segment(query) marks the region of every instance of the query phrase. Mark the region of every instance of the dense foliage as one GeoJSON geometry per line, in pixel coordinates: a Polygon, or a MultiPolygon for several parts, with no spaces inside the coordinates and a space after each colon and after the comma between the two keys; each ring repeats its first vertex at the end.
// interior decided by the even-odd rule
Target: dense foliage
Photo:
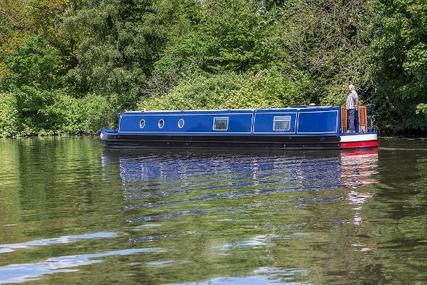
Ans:
{"type": "Polygon", "coordinates": [[[375,96],[379,106],[380,115],[384,118],[384,125],[389,118],[388,127],[396,125],[400,128],[427,128],[427,112],[426,108],[427,98],[427,2],[423,0],[396,1],[376,1],[373,6],[375,10],[374,21],[373,40],[371,45],[375,64],[373,80],[376,88],[375,96]]]}
{"type": "Polygon", "coordinates": [[[362,102],[372,105],[377,113],[377,124],[382,130],[394,132],[427,131],[427,3],[423,0],[351,0],[347,1],[327,0],[318,1],[300,0],[111,0],[32,0],[22,1],[0,0],[0,136],[54,133],[92,133],[103,126],[114,125],[117,112],[127,109],[165,109],[279,107],[295,104],[343,104],[346,94],[346,85],[355,83],[362,102]]]}

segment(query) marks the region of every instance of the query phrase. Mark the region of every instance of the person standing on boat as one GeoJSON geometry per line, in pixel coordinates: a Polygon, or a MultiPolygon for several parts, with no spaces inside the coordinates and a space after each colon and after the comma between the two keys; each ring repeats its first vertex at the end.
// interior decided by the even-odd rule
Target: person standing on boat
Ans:
{"type": "Polygon", "coordinates": [[[358,96],[356,91],[354,85],[350,84],[348,87],[349,91],[349,93],[346,100],[346,104],[348,123],[348,131],[351,132],[356,132],[356,119],[358,108],[358,96]]]}

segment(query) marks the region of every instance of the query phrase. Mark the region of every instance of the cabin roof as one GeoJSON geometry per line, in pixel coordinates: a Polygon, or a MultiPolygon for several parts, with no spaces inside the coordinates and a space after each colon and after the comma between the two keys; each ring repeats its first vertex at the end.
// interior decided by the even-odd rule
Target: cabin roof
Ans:
{"type": "Polygon", "coordinates": [[[339,106],[319,106],[315,105],[311,106],[299,105],[297,106],[291,106],[283,108],[276,108],[254,109],[208,109],[186,110],[151,110],[147,111],[141,110],[131,111],[127,111],[123,112],[123,114],[148,113],[178,113],[183,112],[181,113],[188,112],[198,113],[201,112],[231,112],[235,113],[236,112],[243,112],[266,111],[276,111],[284,110],[288,111],[290,110],[313,109],[325,109],[336,108],[339,106]]]}

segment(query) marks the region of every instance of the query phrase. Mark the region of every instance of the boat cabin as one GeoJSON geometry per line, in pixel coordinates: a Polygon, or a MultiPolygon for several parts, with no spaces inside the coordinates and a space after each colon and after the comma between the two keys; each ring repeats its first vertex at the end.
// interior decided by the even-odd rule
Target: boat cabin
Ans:
{"type": "Polygon", "coordinates": [[[169,134],[178,135],[182,134],[189,135],[225,135],[229,134],[254,135],[339,135],[341,128],[341,107],[299,107],[297,108],[266,109],[252,110],[254,109],[231,110],[221,110],[171,111],[127,112],[121,114],[118,132],[124,134],[169,134]]]}

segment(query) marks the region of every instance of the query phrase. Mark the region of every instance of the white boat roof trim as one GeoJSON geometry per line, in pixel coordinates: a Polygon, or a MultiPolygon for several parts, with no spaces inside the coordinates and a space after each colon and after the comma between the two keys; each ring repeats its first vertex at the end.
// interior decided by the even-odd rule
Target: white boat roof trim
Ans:
{"type": "Polygon", "coordinates": [[[337,106],[308,106],[304,107],[293,107],[277,108],[273,108],[251,109],[206,109],[184,110],[150,110],[146,111],[142,110],[126,111],[123,113],[156,113],[160,112],[165,113],[189,112],[217,112],[238,111],[246,111],[250,112],[257,111],[274,110],[272,111],[279,110],[285,110],[289,109],[294,110],[313,109],[318,108],[326,108],[339,107],[337,106]]]}

